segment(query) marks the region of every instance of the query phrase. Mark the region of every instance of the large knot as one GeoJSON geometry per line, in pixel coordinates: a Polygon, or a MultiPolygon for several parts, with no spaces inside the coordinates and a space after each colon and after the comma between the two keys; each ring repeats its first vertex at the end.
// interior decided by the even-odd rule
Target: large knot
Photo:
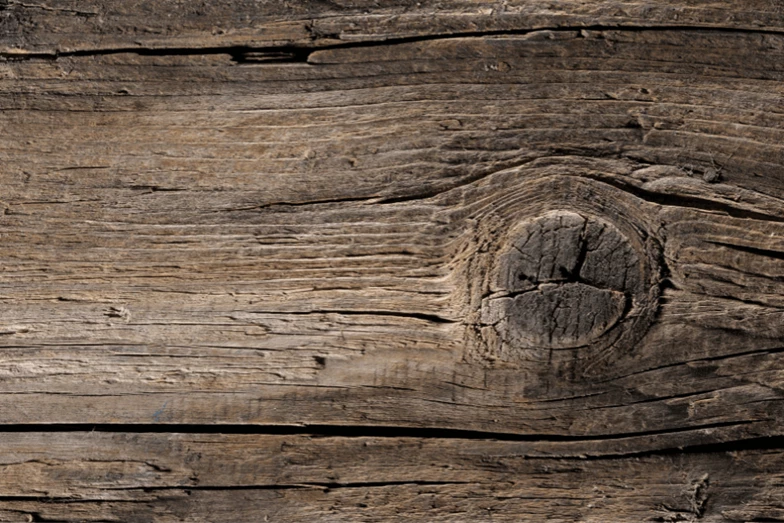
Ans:
{"type": "Polygon", "coordinates": [[[586,217],[571,211],[553,211],[521,224],[512,237],[512,242],[500,254],[491,286],[492,294],[482,302],[482,323],[494,325],[502,339],[512,347],[563,349],[585,346],[600,337],[618,323],[631,308],[633,296],[641,291],[643,269],[639,258],[628,239],[613,225],[596,217],[586,217]]]}

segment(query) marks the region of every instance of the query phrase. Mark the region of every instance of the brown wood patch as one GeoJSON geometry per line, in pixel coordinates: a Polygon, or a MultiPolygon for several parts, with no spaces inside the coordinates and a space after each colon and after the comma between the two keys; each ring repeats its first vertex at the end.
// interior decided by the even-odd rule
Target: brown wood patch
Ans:
{"type": "Polygon", "coordinates": [[[549,2],[515,1],[481,7],[472,2],[303,2],[260,6],[257,2],[91,1],[6,2],[0,2],[0,304],[0,521],[784,521],[784,495],[780,492],[784,367],[784,11],[769,2],[549,2]]]}

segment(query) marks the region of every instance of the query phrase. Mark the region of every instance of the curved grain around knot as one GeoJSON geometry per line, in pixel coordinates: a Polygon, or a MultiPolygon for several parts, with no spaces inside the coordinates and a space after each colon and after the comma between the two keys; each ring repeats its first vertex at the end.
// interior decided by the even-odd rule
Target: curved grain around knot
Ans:
{"type": "Polygon", "coordinates": [[[510,197],[511,204],[500,203],[499,210],[503,232],[497,226],[486,242],[491,244],[485,257],[477,266],[483,272],[472,277],[484,279],[476,324],[482,360],[490,364],[533,364],[539,367],[537,374],[574,379],[606,372],[608,365],[629,355],[652,323],[658,302],[660,273],[658,243],[647,231],[646,225],[636,218],[633,206],[605,207],[602,202],[610,188],[599,189],[592,203],[575,207],[574,202],[556,196],[592,183],[573,179],[547,183],[521,198],[510,197]],[[566,191],[548,191],[546,185],[570,185],[566,191]]]}

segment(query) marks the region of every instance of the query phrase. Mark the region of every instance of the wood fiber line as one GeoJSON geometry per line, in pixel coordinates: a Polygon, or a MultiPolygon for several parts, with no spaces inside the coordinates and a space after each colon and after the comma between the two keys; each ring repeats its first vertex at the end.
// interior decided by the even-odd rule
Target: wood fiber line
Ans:
{"type": "Polygon", "coordinates": [[[140,434],[91,432],[87,433],[3,433],[4,452],[0,466],[0,521],[207,521],[224,519],[294,521],[313,516],[322,521],[430,521],[481,520],[514,521],[543,518],[555,521],[742,521],[775,517],[774,501],[782,498],[781,486],[774,480],[783,459],[780,449],[763,446],[743,449],[696,448],[689,451],[654,453],[633,458],[599,458],[572,455],[569,444],[518,443],[480,440],[368,437],[352,438],[336,437],[197,434],[140,434]]]}
{"type": "MultiPolygon", "coordinates": [[[[69,423],[221,423],[391,426],[472,430],[490,433],[584,437],[638,435],[690,434],[705,443],[780,433],[782,285],[781,127],[777,35],[718,31],[545,31],[516,37],[460,38],[318,51],[302,64],[239,65],[227,56],[149,56],[127,53],[7,62],[0,95],[6,129],[2,151],[5,213],[3,217],[4,378],[1,384],[6,424],[69,423]],[[483,303],[500,303],[492,274],[521,224],[554,213],[597,224],[595,234],[583,227],[585,267],[577,276],[549,275],[528,298],[547,307],[555,284],[572,300],[571,277],[617,293],[617,310],[592,334],[563,341],[535,350],[507,342],[483,303]],[[617,249],[603,240],[629,245],[632,287],[606,281],[616,263],[585,250],[617,249]]],[[[513,336],[527,337],[533,324],[513,336]]]]}
{"type": "Polygon", "coordinates": [[[172,0],[145,0],[129,4],[120,0],[44,0],[33,2],[4,0],[0,7],[1,44],[10,56],[34,52],[64,52],[139,48],[143,49],[239,47],[253,47],[320,46],[343,42],[385,41],[392,39],[485,32],[514,31],[562,27],[627,26],[631,28],[657,27],[723,29],[777,33],[784,31],[784,17],[775,2],[756,0],[744,3],[742,10],[732,2],[699,0],[670,0],[655,2],[604,0],[587,3],[574,0],[561,0],[544,4],[530,0],[516,0],[479,6],[467,0],[408,2],[398,0],[380,5],[362,0],[327,2],[309,0],[292,3],[272,3],[261,6],[250,0],[223,0],[206,3],[185,4],[172,0]]]}
{"type": "Polygon", "coordinates": [[[473,2],[303,2],[291,3],[61,0],[30,2],[5,0],[0,9],[0,432],[0,521],[784,521],[780,482],[784,359],[784,11],[764,0],[738,5],[704,0],[507,2],[480,7],[473,2]]]}

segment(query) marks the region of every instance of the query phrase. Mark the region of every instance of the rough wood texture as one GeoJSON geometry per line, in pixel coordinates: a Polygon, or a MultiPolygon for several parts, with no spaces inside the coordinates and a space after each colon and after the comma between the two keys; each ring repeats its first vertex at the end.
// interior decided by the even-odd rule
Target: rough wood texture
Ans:
{"type": "Polygon", "coordinates": [[[273,51],[287,45],[309,48],[341,42],[372,42],[414,37],[528,30],[545,28],[610,26],[733,29],[763,32],[784,31],[784,13],[777,1],[749,0],[741,6],[724,0],[597,1],[561,0],[543,3],[532,0],[513,0],[479,3],[469,0],[425,0],[421,2],[360,0],[277,2],[259,2],[251,0],[219,0],[185,3],[178,0],[137,0],[133,2],[114,0],[47,0],[35,1],[3,0],[0,4],[1,44],[10,53],[46,53],[124,49],[186,49],[210,47],[261,47],[273,51]]]}
{"type": "Polygon", "coordinates": [[[307,520],[372,522],[395,521],[678,521],[776,521],[782,514],[783,489],[780,479],[784,456],[780,449],[761,448],[730,452],[720,448],[596,459],[575,455],[571,444],[452,439],[410,438],[187,434],[160,435],[94,432],[62,434],[2,434],[4,451],[0,464],[0,521],[261,521],[298,522],[307,520]]]}
{"type": "Polygon", "coordinates": [[[0,421],[10,431],[0,444],[2,457],[28,452],[44,457],[9,460],[10,475],[30,473],[30,483],[1,479],[0,515],[39,521],[357,520],[577,520],[596,521],[784,521],[784,496],[777,490],[784,414],[784,9],[767,1],[736,6],[726,2],[512,2],[484,7],[462,1],[384,4],[303,2],[259,7],[255,2],[20,2],[0,1],[0,129],[1,230],[0,421]],[[181,438],[203,439],[213,464],[182,473],[181,438]],[[359,470],[351,460],[367,430],[390,433],[359,470]],[[301,428],[333,435],[337,446],[289,434],[195,434],[200,431],[261,432],[301,428]],[[556,491],[540,492],[539,463],[520,459],[543,453],[559,473],[556,491]],[[282,444],[303,440],[311,476],[287,464],[282,444]],[[95,450],[55,424],[98,425],[95,450]],[[247,473],[234,441],[263,458],[247,473]],[[495,455],[513,456],[510,470],[485,470],[495,455]],[[463,469],[433,476],[427,460],[463,469]],[[634,490],[601,502],[618,481],[634,490]],[[325,474],[347,467],[357,475],[340,481],[325,474]],[[747,448],[746,440],[770,437],[765,449],[747,448]],[[46,506],[46,491],[69,501],[46,506]],[[167,463],[158,472],[145,448],[167,463]],[[133,424],[150,434],[119,435],[133,424]],[[197,485],[189,473],[215,476],[197,485]],[[168,435],[184,424],[193,435],[168,435]]]}

